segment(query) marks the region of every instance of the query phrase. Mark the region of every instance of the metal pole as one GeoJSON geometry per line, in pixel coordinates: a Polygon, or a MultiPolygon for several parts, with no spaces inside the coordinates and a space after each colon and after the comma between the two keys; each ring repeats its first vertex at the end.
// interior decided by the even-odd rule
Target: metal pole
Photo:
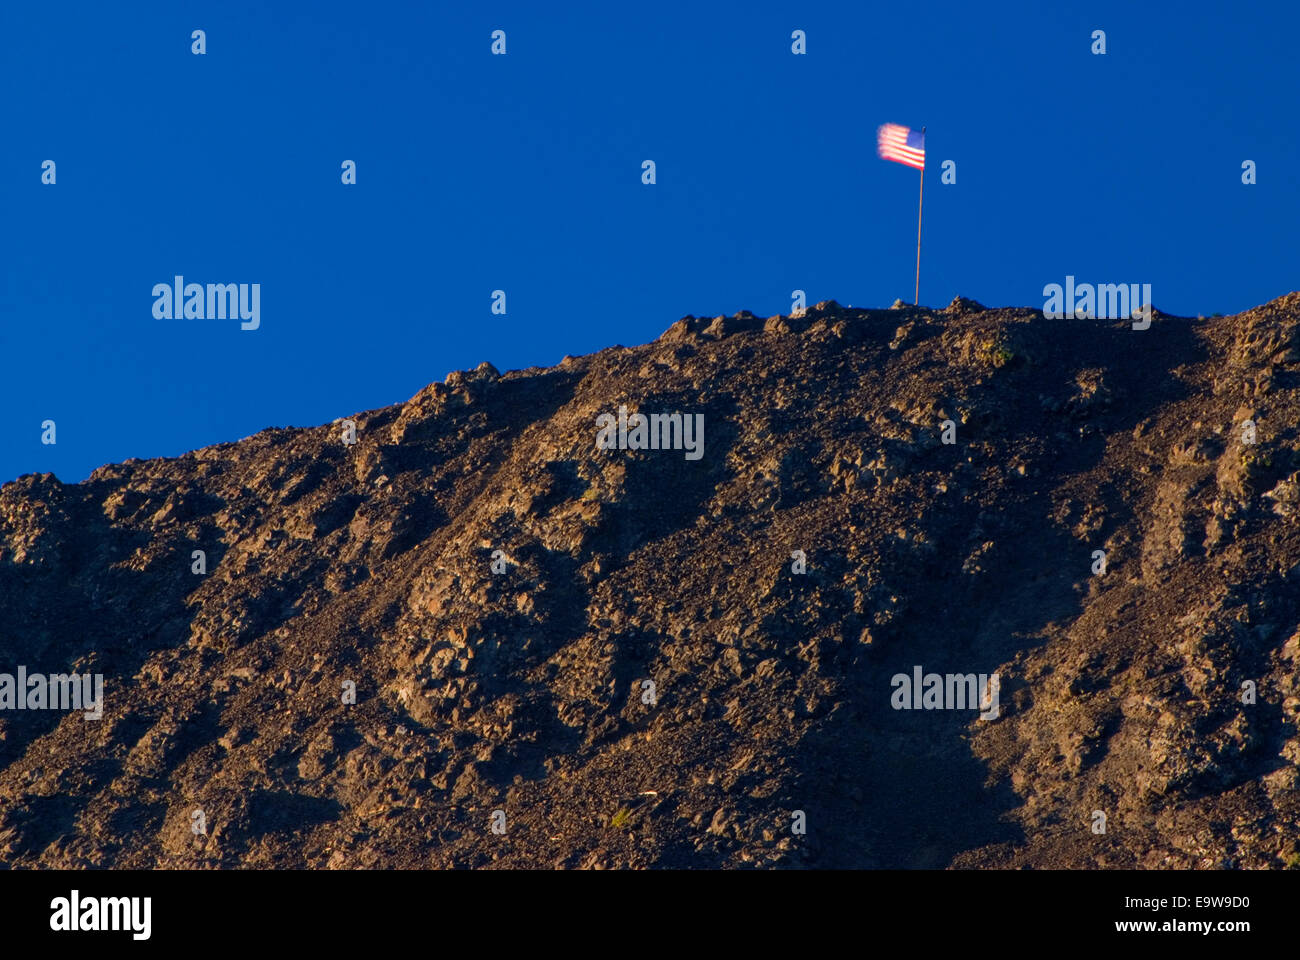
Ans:
{"type": "MultiPolygon", "coordinates": [[[[917,244],[916,267],[916,283],[914,295],[914,306],[919,306],[919,274],[921,243],[921,231],[923,198],[924,166],[922,166],[920,181],[920,193],[918,201],[918,229],[917,244]]],[[[926,128],[924,126],[922,130],[923,139],[926,128]]]]}

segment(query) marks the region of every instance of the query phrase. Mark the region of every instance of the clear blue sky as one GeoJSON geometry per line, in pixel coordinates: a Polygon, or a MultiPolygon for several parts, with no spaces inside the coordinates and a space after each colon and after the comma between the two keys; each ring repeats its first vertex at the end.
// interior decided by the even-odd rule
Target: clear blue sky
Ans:
{"type": "Polygon", "coordinates": [[[0,224],[0,351],[3,367],[0,481],[39,470],[76,482],[101,463],[179,453],[274,426],[310,425],[406,399],[428,383],[487,359],[504,371],[654,338],[681,315],[789,312],[791,290],[865,307],[912,295],[918,173],[875,157],[874,132],[882,121],[929,128],[921,302],[941,306],[958,293],[991,305],[1042,305],[1047,282],[1151,282],[1157,308],[1187,315],[1236,312],[1300,287],[1297,5],[1205,3],[654,3],[214,2],[4,3],[0,10],[0,224]],[[230,320],[155,320],[151,287],[179,273],[191,282],[261,283],[261,329],[246,333],[230,320]],[[490,314],[492,290],[506,290],[507,316],[490,314]],[[490,55],[492,30],[506,30],[507,55],[490,55]],[[57,421],[57,445],[40,444],[42,420],[57,421]],[[957,161],[957,184],[940,184],[940,162],[957,161]],[[1107,55],[1090,54],[1092,30],[1106,30],[1107,55]],[[807,31],[807,55],[791,54],[792,30],[807,31]],[[207,54],[191,54],[191,30],[206,30],[207,54]],[[344,159],[358,163],[356,186],[339,182],[344,159]],[[57,162],[57,184],[41,184],[42,161],[57,162]],[[1257,185],[1240,183],[1245,159],[1257,162],[1257,185]],[[640,182],[645,159],[657,162],[657,184],[640,182]]]}

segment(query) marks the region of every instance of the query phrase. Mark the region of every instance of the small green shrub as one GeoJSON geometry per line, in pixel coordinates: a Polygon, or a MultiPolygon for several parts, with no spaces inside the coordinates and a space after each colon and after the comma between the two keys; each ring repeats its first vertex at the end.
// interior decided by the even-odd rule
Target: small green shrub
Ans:
{"type": "Polygon", "coordinates": [[[991,364],[996,367],[1004,367],[1016,358],[1016,354],[1000,336],[998,339],[987,341],[981,344],[978,349],[978,355],[980,359],[991,364]]]}

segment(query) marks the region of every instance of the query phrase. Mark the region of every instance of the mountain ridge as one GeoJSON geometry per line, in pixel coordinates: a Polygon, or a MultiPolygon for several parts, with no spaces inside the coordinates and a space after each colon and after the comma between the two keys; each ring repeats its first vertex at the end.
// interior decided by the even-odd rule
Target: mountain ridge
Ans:
{"type": "Polygon", "coordinates": [[[0,709],[0,862],[13,866],[244,867],[1277,867],[1300,864],[1296,666],[1300,642],[1300,292],[1229,317],[1183,319],[1153,311],[1150,330],[1132,331],[1127,321],[1049,320],[1032,308],[987,308],[959,296],[946,308],[855,309],[827,301],[787,316],[682,317],[656,340],[501,375],[487,362],[425,387],[407,401],[309,428],[275,428],[172,458],[106,464],[77,485],[30,473],[0,487],[0,667],[104,673],[104,719],[0,709]],[[891,678],[914,669],[1001,675],[1001,715],[893,708],[891,678]],[[708,428],[698,464],[670,450],[596,449],[597,417],[620,411],[701,413],[708,428]]]}

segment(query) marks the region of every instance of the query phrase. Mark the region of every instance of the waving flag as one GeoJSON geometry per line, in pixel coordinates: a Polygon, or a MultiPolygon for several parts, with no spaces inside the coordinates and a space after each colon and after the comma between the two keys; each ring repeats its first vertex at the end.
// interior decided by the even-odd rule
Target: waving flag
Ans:
{"type": "Polygon", "coordinates": [[[916,272],[914,296],[914,305],[919,305],[919,278],[921,239],[921,222],[924,180],[925,158],[925,126],[918,132],[897,124],[883,124],[878,129],[878,155],[884,159],[898,162],[921,171],[918,201],[918,218],[916,272]]]}
{"type": "Polygon", "coordinates": [[[924,140],[924,131],[916,132],[907,127],[894,124],[884,124],[878,128],[878,155],[884,159],[898,162],[920,170],[924,170],[925,157],[924,140]]]}

